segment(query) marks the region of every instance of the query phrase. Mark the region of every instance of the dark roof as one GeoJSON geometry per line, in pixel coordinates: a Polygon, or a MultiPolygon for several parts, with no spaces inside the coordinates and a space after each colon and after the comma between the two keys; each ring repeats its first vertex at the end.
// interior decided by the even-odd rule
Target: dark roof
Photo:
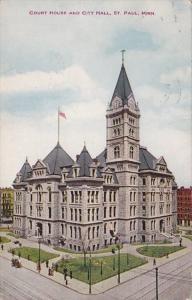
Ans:
{"type": "MultiPolygon", "coordinates": [[[[28,179],[31,175],[32,169],[26,157],[26,160],[19,172],[19,173],[21,176],[21,180],[19,181],[24,182],[25,182],[27,178],[28,179]]],[[[16,179],[13,181],[16,182],[16,179]]]]}
{"type": "Polygon", "coordinates": [[[107,153],[107,149],[106,148],[95,158],[100,162],[100,166],[102,167],[105,167],[106,165],[107,153]]]}
{"type": "Polygon", "coordinates": [[[57,144],[53,150],[47,155],[43,161],[48,166],[50,174],[58,175],[61,174],[61,168],[64,167],[73,165],[74,161],[73,160],[65,151],[60,145],[58,142],[57,144]]]}
{"type": "Polygon", "coordinates": [[[128,102],[128,97],[132,94],[133,94],[130,84],[129,80],[128,79],[124,65],[122,64],[120,72],[116,86],[112,97],[112,98],[111,102],[115,96],[117,96],[121,99],[123,100],[123,104],[127,104],[128,102]]]}
{"type": "Polygon", "coordinates": [[[91,175],[90,174],[89,168],[90,166],[93,162],[93,161],[89,153],[86,148],[86,146],[84,146],[82,151],[78,157],[77,162],[78,166],[79,164],[80,169],[79,173],[79,177],[86,176],[86,177],[91,175]]]}
{"type": "Polygon", "coordinates": [[[139,152],[140,168],[140,170],[151,169],[155,169],[155,164],[157,160],[146,148],[142,147],[140,147],[139,152]]]}

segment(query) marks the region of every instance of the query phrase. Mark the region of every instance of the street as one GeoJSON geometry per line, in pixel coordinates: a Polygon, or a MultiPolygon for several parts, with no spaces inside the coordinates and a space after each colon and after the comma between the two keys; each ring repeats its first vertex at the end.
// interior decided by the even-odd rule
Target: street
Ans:
{"type": "MultiPolygon", "coordinates": [[[[155,269],[148,271],[144,274],[140,275],[139,270],[137,271],[139,276],[109,290],[104,293],[96,295],[86,295],[80,294],[49,279],[43,277],[38,274],[24,268],[18,269],[11,267],[10,261],[0,257],[0,265],[1,269],[0,278],[0,300],[11,300],[15,299],[22,300],[30,300],[34,299],[39,300],[48,300],[46,299],[55,300],[65,299],[74,300],[86,300],[90,299],[97,300],[134,300],[139,299],[146,300],[155,299],[155,269]]],[[[192,253],[189,253],[177,259],[159,267],[159,300],[181,300],[192,299],[192,253]]]]}

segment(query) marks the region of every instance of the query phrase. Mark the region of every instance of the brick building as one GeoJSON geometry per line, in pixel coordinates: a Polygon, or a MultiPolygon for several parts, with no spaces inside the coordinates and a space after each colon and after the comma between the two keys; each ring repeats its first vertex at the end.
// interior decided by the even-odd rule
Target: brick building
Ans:
{"type": "Polygon", "coordinates": [[[12,222],[13,218],[13,214],[14,198],[14,190],[11,188],[0,188],[0,222],[12,222]]]}
{"type": "Polygon", "coordinates": [[[192,187],[188,188],[187,188],[182,187],[177,190],[177,198],[178,216],[178,225],[187,226],[192,226],[192,187]]]}

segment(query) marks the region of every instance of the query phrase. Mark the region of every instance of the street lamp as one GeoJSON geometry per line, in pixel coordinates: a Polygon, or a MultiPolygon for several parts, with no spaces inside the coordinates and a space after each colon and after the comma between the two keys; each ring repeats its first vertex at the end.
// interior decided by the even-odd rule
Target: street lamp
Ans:
{"type": "Polygon", "coordinates": [[[92,269],[91,271],[92,265],[92,260],[91,253],[91,249],[90,247],[90,251],[89,266],[89,294],[91,294],[91,290],[92,278],[92,271],[91,273],[92,269]]]}
{"type": "Polygon", "coordinates": [[[111,228],[110,233],[116,244],[117,239],[119,242],[117,246],[118,252],[118,284],[120,284],[120,239],[118,234],[115,234],[114,229],[113,231],[111,228]]]}

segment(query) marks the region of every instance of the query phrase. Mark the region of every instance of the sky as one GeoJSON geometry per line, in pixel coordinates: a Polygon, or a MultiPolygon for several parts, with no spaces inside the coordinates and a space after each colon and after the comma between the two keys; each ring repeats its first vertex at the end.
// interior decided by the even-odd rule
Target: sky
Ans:
{"type": "Polygon", "coordinates": [[[163,155],[179,186],[192,186],[192,140],[191,74],[190,64],[191,54],[191,38],[190,33],[191,21],[190,10],[191,2],[187,0],[178,1],[160,0],[128,0],[124,1],[64,0],[35,0],[31,1],[21,0],[0,0],[0,125],[0,187],[11,186],[16,174],[21,168],[27,157],[32,166],[39,159],[44,159],[57,143],[57,113],[58,105],[68,118],[60,120],[60,144],[74,160],[85,144],[92,157],[97,156],[106,146],[106,122],[105,118],[107,106],[111,99],[121,67],[121,50],[125,48],[125,67],[135,98],[139,105],[141,115],[140,124],[140,144],[145,147],[157,158],[163,155]]]}

